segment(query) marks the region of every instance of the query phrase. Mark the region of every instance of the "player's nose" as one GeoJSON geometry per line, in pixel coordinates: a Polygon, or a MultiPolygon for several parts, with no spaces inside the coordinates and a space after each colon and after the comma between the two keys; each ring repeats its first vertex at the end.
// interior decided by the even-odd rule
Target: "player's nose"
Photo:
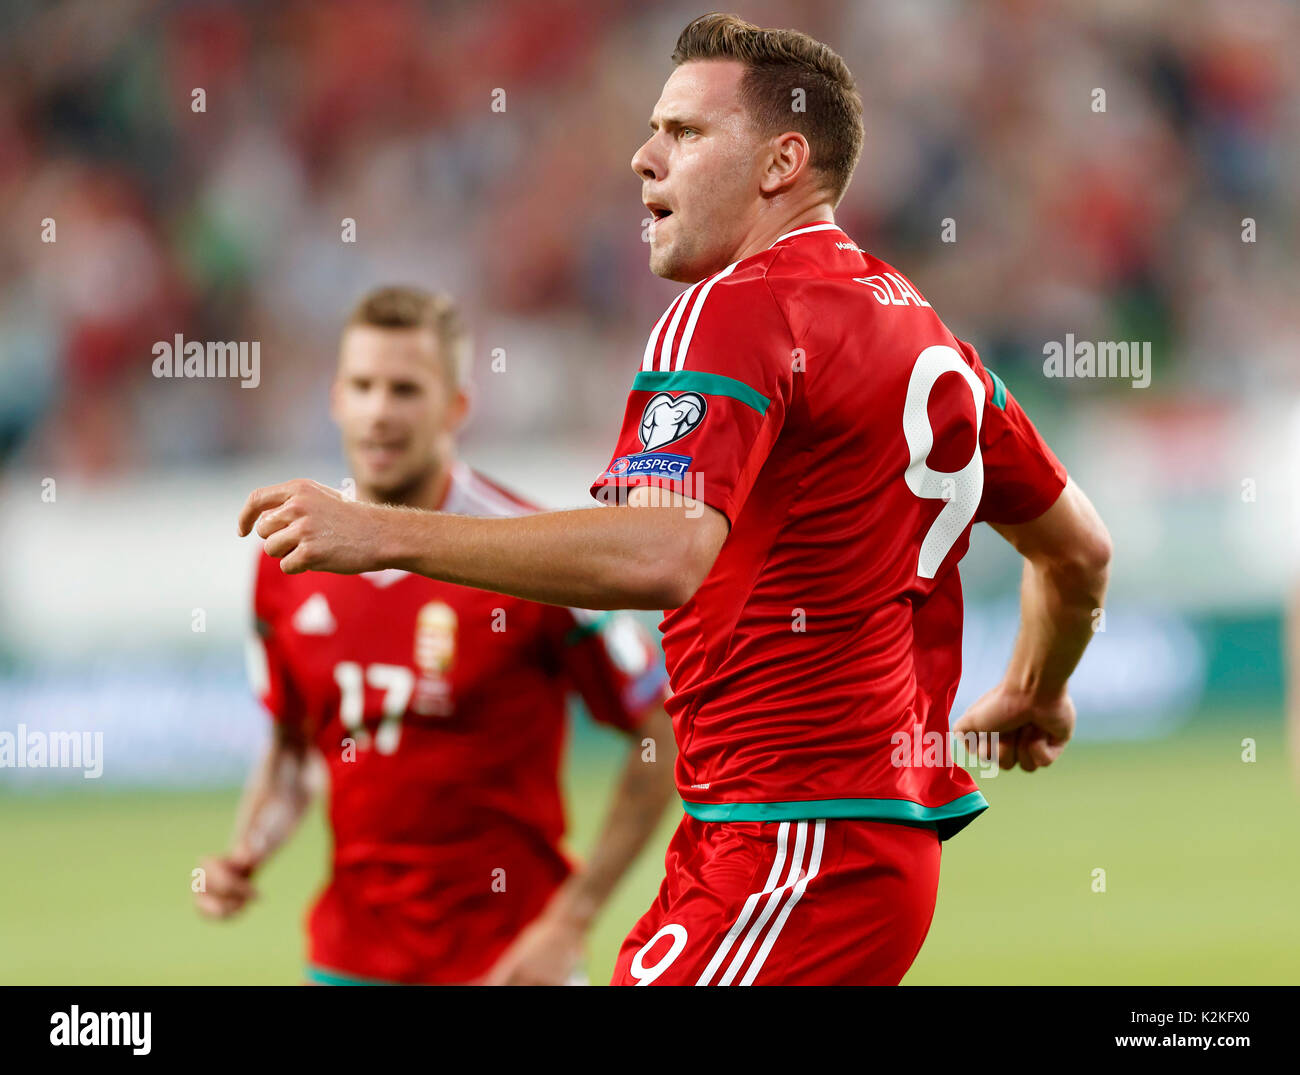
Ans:
{"type": "Polygon", "coordinates": [[[367,401],[367,406],[364,410],[364,416],[370,426],[385,426],[391,421],[397,410],[397,401],[391,393],[384,391],[378,391],[371,394],[367,401]]]}
{"type": "Polygon", "coordinates": [[[633,170],[640,179],[660,180],[663,176],[659,163],[655,160],[651,150],[653,137],[642,144],[634,154],[630,163],[633,170]]]}

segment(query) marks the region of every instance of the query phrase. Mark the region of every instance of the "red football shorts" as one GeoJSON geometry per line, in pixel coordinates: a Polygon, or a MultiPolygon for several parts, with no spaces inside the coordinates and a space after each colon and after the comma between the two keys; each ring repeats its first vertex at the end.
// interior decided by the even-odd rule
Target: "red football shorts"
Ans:
{"type": "Polygon", "coordinates": [[[752,823],[704,823],[687,815],[678,827],[666,855],[666,874],[657,899],[623,942],[612,979],[612,985],[895,985],[910,967],[927,934],[935,908],[941,845],[934,828],[856,819],[837,819],[752,823]]]}

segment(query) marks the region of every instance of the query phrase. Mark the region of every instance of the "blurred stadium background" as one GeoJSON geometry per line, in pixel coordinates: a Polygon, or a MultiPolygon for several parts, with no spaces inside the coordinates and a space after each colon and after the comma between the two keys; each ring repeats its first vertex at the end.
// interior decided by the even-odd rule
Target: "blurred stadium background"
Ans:
{"type": "MultiPolygon", "coordinates": [[[[69,770],[0,769],[0,983],[292,983],[299,977],[302,911],[327,864],[320,816],[264,874],[261,902],[234,924],[201,923],[190,907],[190,869],[226,841],[241,780],[266,731],[242,676],[253,548],[233,535],[235,514],[250,487],[294,475],[339,484],[345,476],[325,406],[337,333],[351,301],[378,282],[413,282],[454,292],[476,332],[477,404],[462,455],[488,473],[553,507],[579,506],[609,451],[646,333],[677,288],[648,274],[637,185],[629,169],[680,27],[705,9],[676,3],[134,2],[7,2],[0,26],[0,729],[103,730],[104,772],[96,781],[69,770]],[[175,337],[261,342],[261,385],[153,378],[151,346],[175,337]],[[343,218],[356,220],[356,243],[339,241],[343,218]]],[[[1293,982],[1300,980],[1300,825],[1283,749],[1281,621],[1297,543],[1294,468],[1300,457],[1299,333],[1300,11],[1288,1],[854,2],[746,3],[739,13],[764,25],[794,25],[833,45],[857,75],[867,106],[865,155],[837,219],[857,241],[900,267],[1012,388],[1109,523],[1118,548],[1107,622],[1078,673],[1079,742],[1049,774],[982,780],[993,809],[947,848],[938,914],[910,983],[1293,982]],[[1078,339],[1151,341],[1152,383],[1046,379],[1042,346],[1069,333],[1078,339]]],[[[979,533],[962,571],[970,610],[960,708],[996,679],[1014,631],[1017,563],[990,533],[979,533]]],[[[577,715],[568,774],[574,846],[592,839],[620,747],[577,715]]],[[[592,938],[592,979],[606,979],[621,935],[653,896],[672,817],[592,938]]]]}

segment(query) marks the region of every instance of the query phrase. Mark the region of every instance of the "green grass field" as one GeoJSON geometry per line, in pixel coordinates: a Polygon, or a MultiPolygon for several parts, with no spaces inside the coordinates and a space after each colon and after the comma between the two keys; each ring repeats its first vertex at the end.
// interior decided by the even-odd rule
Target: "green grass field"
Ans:
{"type": "MultiPolygon", "coordinates": [[[[1205,722],[1174,740],[1123,745],[1075,745],[1050,772],[1004,774],[980,782],[993,808],[945,847],[939,902],[929,939],[907,980],[909,984],[1251,984],[1300,983],[1300,798],[1287,773],[1277,716],[1205,722]],[[1258,762],[1241,761],[1242,737],[1258,739],[1258,762]],[[1106,892],[1093,892],[1093,870],[1106,870],[1106,892]]],[[[299,981],[302,915],[326,867],[326,838],[319,813],[259,879],[263,898],[243,917],[228,923],[201,922],[190,906],[190,872],[200,855],[224,846],[238,793],[94,792],[0,798],[0,984],[287,984],[299,981]]],[[[669,819],[603,916],[591,938],[591,980],[606,981],[620,940],[656,891],[674,818],[669,819]]],[[[580,850],[590,843],[618,762],[619,742],[601,740],[573,759],[569,773],[572,843],[580,850]]]]}

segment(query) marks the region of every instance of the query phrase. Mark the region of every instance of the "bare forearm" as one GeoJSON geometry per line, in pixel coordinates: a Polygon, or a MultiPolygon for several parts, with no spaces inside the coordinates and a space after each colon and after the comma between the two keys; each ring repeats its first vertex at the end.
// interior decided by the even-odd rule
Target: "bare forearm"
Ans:
{"type": "Polygon", "coordinates": [[[619,881],[656,829],[668,804],[676,797],[673,776],[675,753],[671,722],[661,707],[647,719],[630,750],[619,784],[612,798],[600,836],[583,869],[569,880],[558,895],[555,909],[583,929],[588,927],[619,881]]]}
{"type": "Polygon", "coordinates": [[[507,518],[478,518],[353,502],[319,483],[299,479],[253,491],[239,514],[238,531],[242,536],[256,528],[267,554],[281,560],[281,568],[287,575],[312,570],[351,574],[395,567],[440,580],[545,603],[597,609],[670,609],[687,602],[709,572],[730,530],[724,513],[675,492],[642,486],[629,491],[626,505],[507,518]]]}
{"type": "Polygon", "coordinates": [[[1030,560],[1025,565],[1021,590],[1021,624],[1006,676],[1008,684],[1029,696],[1051,698],[1061,694],[1098,626],[1107,584],[1106,568],[1063,568],[1030,560]]]}
{"type": "Polygon", "coordinates": [[[252,775],[241,800],[231,845],[233,855],[253,867],[259,866],[285,842],[296,830],[311,798],[307,780],[307,759],[305,753],[273,744],[252,775]]]}
{"type": "Polygon", "coordinates": [[[376,509],[383,532],[375,538],[385,566],[399,568],[443,581],[484,589],[544,603],[594,609],[661,609],[675,606],[682,599],[671,584],[671,536],[662,524],[669,508],[653,510],[616,507],[543,513],[513,518],[482,518],[398,509],[376,509]]]}

